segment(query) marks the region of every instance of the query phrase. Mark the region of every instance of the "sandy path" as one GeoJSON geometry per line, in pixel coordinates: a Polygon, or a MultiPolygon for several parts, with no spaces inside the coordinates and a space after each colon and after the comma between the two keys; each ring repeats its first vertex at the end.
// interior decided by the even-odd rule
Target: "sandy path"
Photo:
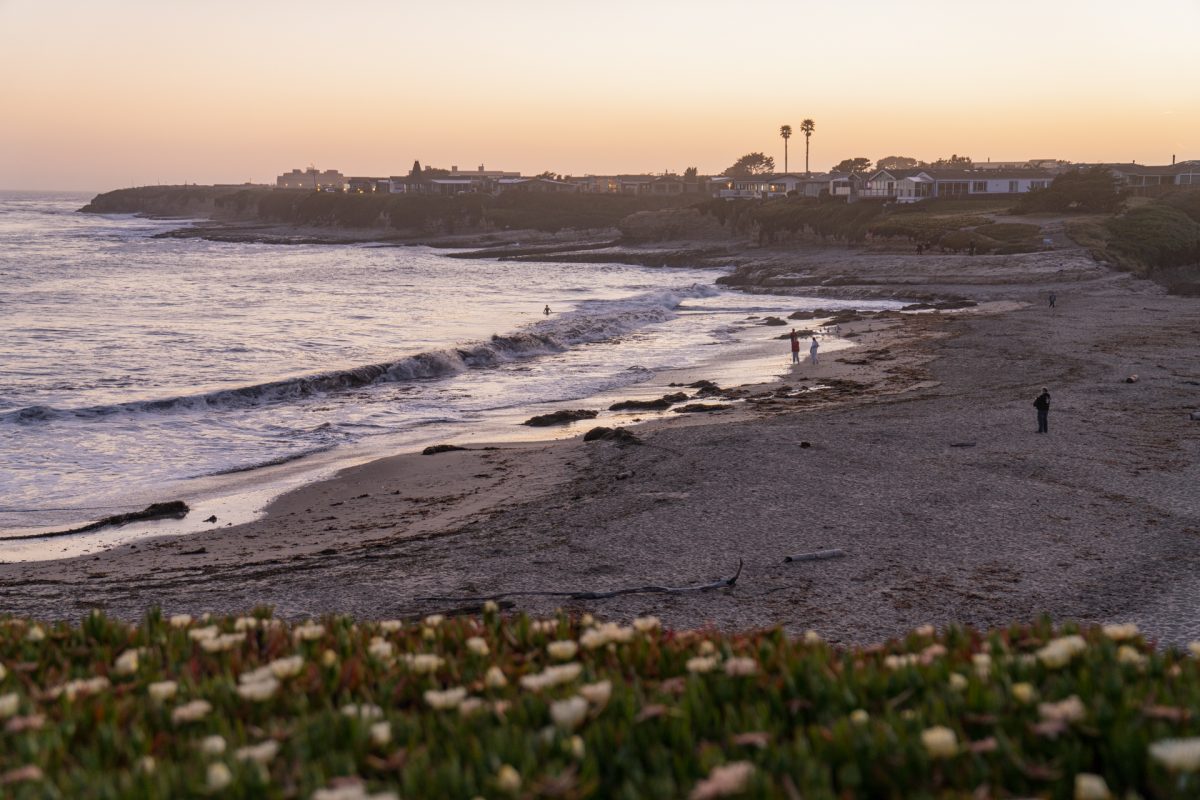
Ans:
{"type": "MultiPolygon", "coordinates": [[[[422,595],[469,595],[530,589],[605,589],[654,583],[688,584],[726,576],[744,559],[743,577],[732,590],[673,596],[638,595],[576,605],[608,617],[658,613],[671,626],[816,628],[837,641],[872,641],[924,622],[993,625],[1043,614],[1090,621],[1135,620],[1170,642],[1200,636],[1200,424],[1187,417],[1200,403],[1200,303],[1164,295],[1155,285],[1097,269],[1081,256],[1056,254],[1056,264],[1030,258],[1028,281],[1019,282],[1020,259],[995,270],[987,258],[944,260],[947,273],[982,299],[1008,302],[1007,312],[910,317],[886,340],[874,328],[863,346],[843,356],[863,364],[829,364],[830,374],[871,382],[872,389],[841,386],[835,404],[811,398],[762,400],[756,411],[651,427],[643,447],[573,441],[376,462],[283,499],[267,519],[244,526],[66,561],[0,566],[0,609],[49,617],[74,616],[93,603],[130,617],[157,603],[172,611],[234,611],[269,602],[287,617],[344,611],[378,618],[446,607],[414,600],[422,595]],[[1043,384],[1054,395],[1050,436],[1036,435],[1032,398],[1043,384]],[[784,555],[830,547],[846,549],[844,560],[785,564],[784,555]],[[1060,307],[1051,313],[1041,300],[1049,286],[1059,291],[1060,307]]],[[[887,284],[874,256],[861,264],[863,283],[887,284]]],[[[555,603],[521,600],[518,606],[542,613],[555,603]]],[[[847,257],[830,267],[842,274],[853,265],[847,257]]]]}

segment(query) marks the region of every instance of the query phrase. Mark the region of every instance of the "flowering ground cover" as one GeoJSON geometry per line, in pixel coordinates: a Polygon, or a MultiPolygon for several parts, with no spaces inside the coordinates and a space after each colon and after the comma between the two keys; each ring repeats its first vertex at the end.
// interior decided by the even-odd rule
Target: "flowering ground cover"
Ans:
{"type": "Polygon", "coordinates": [[[737,635],[664,631],[652,617],[624,626],[575,617],[535,620],[487,609],[481,617],[361,622],[339,617],[288,625],[263,612],[240,618],[149,617],[137,627],[92,613],[77,625],[0,620],[0,795],[19,798],[220,797],[378,798],[788,798],[1200,798],[1200,642],[1187,651],[1156,651],[1130,626],[1058,630],[1047,622],[988,632],[921,629],[874,649],[834,649],[813,633],[795,640],[776,630],[737,635]]]}

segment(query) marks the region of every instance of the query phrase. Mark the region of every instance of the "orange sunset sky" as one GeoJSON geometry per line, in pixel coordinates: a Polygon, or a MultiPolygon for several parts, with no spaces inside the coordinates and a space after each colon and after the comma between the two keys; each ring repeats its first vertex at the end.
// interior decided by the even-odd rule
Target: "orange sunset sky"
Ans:
{"type": "MultiPolygon", "coordinates": [[[[699,170],[717,174],[746,151],[762,150],[784,167],[779,125],[815,119],[810,167],[823,170],[846,157],[904,155],[930,160],[958,152],[980,161],[1036,158],[1157,163],[1200,157],[1200,0],[977,2],[973,0],[817,0],[713,2],[706,0],[391,0],[204,0],[0,0],[0,188],[100,190],[149,183],[272,181],[279,172],[311,164],[353,175],[403,174],[416,158],[426,165],[578,174],[699,170]]],[[[804,139],[798,133],[790,142],[790,168],[803,170],[804,139]]]]}

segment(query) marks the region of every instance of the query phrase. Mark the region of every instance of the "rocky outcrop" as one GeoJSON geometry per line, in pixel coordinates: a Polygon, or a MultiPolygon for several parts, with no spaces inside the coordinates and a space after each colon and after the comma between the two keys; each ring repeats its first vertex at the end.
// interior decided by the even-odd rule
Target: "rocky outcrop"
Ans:
{"type": "Polygon", "coordinates": [[[523,425],[538,427],[549,426],[559,424],[565,424],[585,419],[591,419],[597,416],[598,412],[593,410],[579,409],[577,410],[561,410],[548,414],[535,416],[525,421],[523,425]]]}
{"type": "Polygon", "coordinates": [[[659,399],[646,401],[630,400],[615,403],[609,407],[609,411],[636,410],[665,410],[674,404],[686,401],[688,397],[687,393],[679,392],[663,396],[659,399]]]}

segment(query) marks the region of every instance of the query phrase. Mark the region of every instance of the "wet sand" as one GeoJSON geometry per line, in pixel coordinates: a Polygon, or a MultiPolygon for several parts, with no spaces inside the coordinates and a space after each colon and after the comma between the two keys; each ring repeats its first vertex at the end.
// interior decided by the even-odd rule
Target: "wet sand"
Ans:
{"type": "MultiPolygon", "coordinates": [[[[156,604],[170,612],[237,611],[268,603],[289,618],[335,612],[382,618],[447,609],[448,604],[418,599],[430,595],[476,596],[523,590],[605,590],[649,584],[687,585],[731,576],[741,559],[745,567],[735,588],[682,595],[634,595],[568,604],[609,618],[655,613],[671,626],[815,628],[837,642],[873,642],[922,623],[996,625],[1039,615],[1095,622],[1132,620],[1172,643],[1200,636],[1200,423],[1188,417],[1200,404],[1200,304],[1095,264],[1080,251],[1009,257],[814,256],[793,260],[765,253],[766,283],[794,274],[806,295],[831,276],[842,276],[827,292],[965,294],[985,304],[967,312],[922,314],[842,328],[859,346],[798,370],[779,385],[748,387],[735,410],[693,415],[671,414],[636,429],[643,446],[569,440],[387,458],[279,498],[260,521],[207,533],[143,543],[63,561],[0,565],[0,609],[48,618],[75,617],[93,605],[132,619],[156,604]],[[1044,384],[1053,394],[1049,436],[1036,435],[1032,399],[1044,384]],[[846,558],[786,564],[787,555],[840,547],[846,558]],[[1060,298],[1052,311],[1043,298],[1051,288],[1060,298]],[[829,389],[799,393],[802,383],[829,389]]],[[[516,607],[548,613],[558,602],[521,598],[516,607]]]]}

